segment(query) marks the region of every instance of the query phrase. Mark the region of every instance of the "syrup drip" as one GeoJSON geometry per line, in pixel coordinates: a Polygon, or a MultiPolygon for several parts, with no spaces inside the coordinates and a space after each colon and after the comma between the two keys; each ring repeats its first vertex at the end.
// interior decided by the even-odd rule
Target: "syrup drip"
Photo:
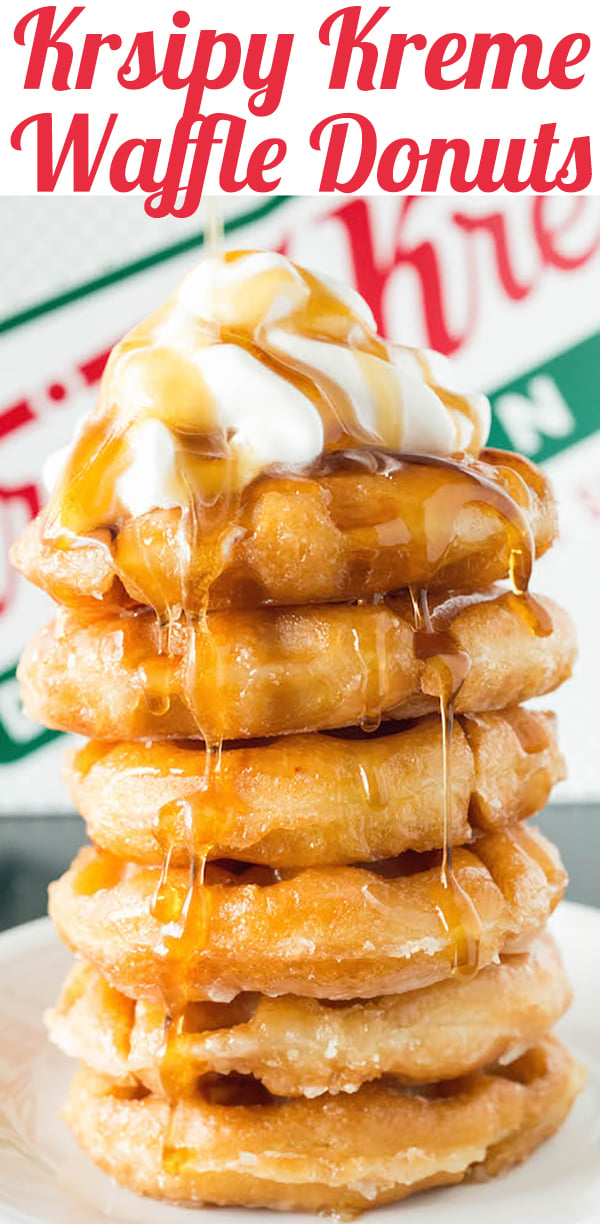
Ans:
{"type": "MultiPolygon", "coordinates": [[[[189,980],[194,959],[207,942],[210,919],[210,891],[205,884],[206,865],[211,846],[198,846],[195,834],[192,807],[183,799],[175,803],[184,812],[189,854],[189,872],[187,888],[183,896],[170,879],[170,866],[174,845],[171,838],[165,851],[158,883],[151,905],[151,914],[160,923],[160,937],[155,949],[160,968],[160,986],[165,1012],[165,1023],[162,1046],[159,1053],[161,1086],[169,1103],[169,1115],[163,1143],[162,1161],[165,1172],[175,1172],[183,1156],[174,1137],[176,1103],[184,1093],[187,1081],[182,1055],[182,1038],[189,995],[189,980]]],[[[164,845],[167,840],[165,830],[171,826],[174,804],[170,803],[159,810],[156,823],[156,833],[159,844],[164,845]]],[[[208,778],[212,770],[212,753],[206,752],[208,778]]]]}
{"type": "Polygon", "coordinates": [[[435,628],[430,614],[426,591],[410,591],[414,615],[416,656],[433,664],[433,675],[439,700],[442,735],[443,769],[443,841],[439,880],[434,889],[432,898],[450,947],[452,972],[466,976],[476,973],[479,965],[479,944],[481,932],[481,923],[474,904],[458,880],[453,870],[452,823],[452,795],[450,766],[455,699],[469,671],[470,660],[467,654],[459,648],[451,632],[435,628]]]}
{"type": "Polygon", "coordinates": [[[146,658],[139,664],[137,669],[143,688],[144,699],[149,710],[155,717],[160,717],[168,713],[170,706],[170,698],[169,691],[171,686],[172,662],[168,652],[161,640],[162,632],[159,637],[159,647],[160,653],[154,658],[146,658]]]}
{"type": "Polygon", "coordinates": [[[458,881],[453,869],[453,846],[449,834],[452,816],[451,809],[452,797],[450,777],[450,757],[453,727],[453,703],[440,696],[440,713],[442,729],[443,767],[443,845],[439,881],[434,894],[436,909],[444,930],[448,936],[452,952],[452,972],[462,976],[470,976],[477,972],[479,965],[479,949],[481,933],[481,922],[474,903],[458,881]]]}
{"type": "Polygon", "coordinates": [[[164,854],[158,883],[151,904],[151,914],[160,925],[160,935],[154,951],[160,962],[160,986],[166,1013],[171,1019],[181,1013],[187,1001],[190,970],[193,959],[202,948],[207,939],[210,916],[209,891],[204,887],[207,858],[210,852],[210,846],[190,856],[188,885],[184,895],[171,881],[170,875],[172,852],[171,848],[164,854]]]}
{"type": "Polygon", "coordinates": [[[381,723],[387,651],[387,630],[382,627],[378,619],[370,618],[353,631],[353,647],[363,674],[362,689],[362,702],[363,706],[359,724],[362,731],[371,734],[377,732],[381,723]]]}
{"type": "Polygon", "coordinates": [[[388,803],[390,797],[388,785],[381,775],[380,769],[365,763],[360,763],[358,767],[361,783],[367,803],[374,811],[382,811],[388,803]]]}
{"type": "MultiPolygon", "coordinates": [[[[228,831],[235,826],[237,844],[240,844],[242,819],[249,811],[248,804],[240,791],[238,774],[234,763],[229,761],[227,752],[223,755],[220,743],[216,744],[210,755],[210,768],[206,769],[200,785],[187,793],[185,800],[176,800],[163,805],[154,826],[154,835],[161,849],[163,858],[175,849],[180,853],[182,846],[187,856],[201,858],[206,846],[219,849],[218,858],[229,857],[228,847],[228,831]],[[186,836],[182,839],[182,826],[186,836]]],[[[196,751],[200,759],[204,751],[204,744],[199,744],[196,751]]]]}

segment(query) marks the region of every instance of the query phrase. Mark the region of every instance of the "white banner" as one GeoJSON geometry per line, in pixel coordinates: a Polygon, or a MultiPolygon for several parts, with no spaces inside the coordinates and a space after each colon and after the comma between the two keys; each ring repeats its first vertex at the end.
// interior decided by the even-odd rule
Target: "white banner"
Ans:
{"type": "Polygon", "coordinates": [[[600,13],[596,0],[573,0],[569,5],[541,4],[539,0],[508,0],[494,4],[471,0],[345,5],[327,0],[288,5],[266,0],[194,0],[179,8],[159,0],[90,0],[82,4],[31,5],[30,0],[4,0],[0,12],[0,75],[5,129],[0,147],[0,181],[2,194],[142,192],[150,215],[193,216],[202,195],[364,192],[372,194],[593,191],[600,107],[598,48],[600,13]]]}

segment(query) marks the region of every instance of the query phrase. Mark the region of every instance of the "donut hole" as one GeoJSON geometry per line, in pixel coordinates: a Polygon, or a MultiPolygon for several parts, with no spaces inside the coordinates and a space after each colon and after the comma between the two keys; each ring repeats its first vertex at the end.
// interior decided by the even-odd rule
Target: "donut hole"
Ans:
{"type": "Polygon", "coordinates": [[[141,1101],[152,1095],[150,1090],[144,1086],[140,1081],[133,1084],[121,1085],[117,1083],[113,1084],[111,1088],[111,1095],[116,1099],[124,1101],[141,1101]]]}
{"type": "Polygon", "coordinates": [[[329,738],[356,741],[371,741],[375,739],[383,739],[411,729],[418,725],[418,719],[407,719],[402,721],[384,720],[370,730],[360,725],[354,725],[333,730],[324,729],[321,733],[329,738]]]}
{"type": "Polygon", "coordinates": [[[548,1064],[547,1051],[541,1046],[537,1046],[526,1051],[512,1062],[494,1067],[494,1073],[502,1078],[522,1085],[526,1087],[548,1074],[548,1064]]]}
{"type": "Polygon", "coordinates": [[[356,866],[381,878],[390,880],[409,877],[440,866],[442,861],[442,851],[434,851],[417,853],[416,851],[408,851],[398,856],[372,862],[356,864],[356,866]]]}
{"type": "MultiPolygon", "coordinates": [[[[221,754],[226,754],[231,751],[243,749],[250,749],[272,745],[282,737],[274,735],[269,737],[236,739],[224,740],[221,745],[221,754]]],[[[170,741],[172,745],[179,752],[187,752],[192,755],[205,754],[206,744],[203,738],[194,738],[180,739],[176,738],[170,741]]],[[[154,741],[144,741],[150,745],[154,741]]]]}
{"type": "Polygon", "coordinates": [[[253,1017],[259,1004],[259,995],[251,993],[241,993],[229,1002],[202,1001],[189,1003],[185,1009],[183,1021],[182,1032],[191,1035],[231,1028],[249,1022],[253,1017]]]}
{"type": "MultiPolygon", "coordinates": [[[[292,879],[300,873],[291,868],[276,868],[265,865],[230,859],[215,859],[206,864],[204,883],[208,885],[219,885],[229,887],[244,885],[256,885],[261,888],[270,887],[283,881],[292,879]]],[[[428,852],[407,851],[400,855],[371,862],[360,861],[350,865],[358,869],[366,871],[382,879],[393,880],[411,876],[441,865],[442,852],[437,850],[428,852]]]]}
{"type": "Polygon", "coordinates": [[[242,885],[256,885],[260,887],[269,887],[285,878],[289,878],[294,872],[277,870],[264,864],[257,864],[230,859],[215,859],[207,863],[204,880],[207,885],[219,885],[227,887],[232,887],[242,885]]]}
{"type": "Polygon", "coordinates": [[[455,1097],[463,1089],[468,1087],[470,1082],[467,1076],[460,1080],[437,1081],[429,1083],[415,1084],[408,1083],[403,1080],[392,1075],[383,1076],[379,1082],[386,1090],[391,1091],[402,1097],[435,1101],[455,1097]]]}
{"type": "MultiPolygon", "coordinates": [[[[336,999],[323,999],[319,999],[319,1006],[327,1008],[331,1010],[338,1010],[349,1009],[354,1006],[364,1006],[365,1000],[360,998],[335,1000],[336,999]]],[[[368,1003],[377,1003],[379,999],[370,999],[368,1003]]]]}
{"type": "Polygon", "coordinates": [[[283,1098],[275,1098],[263,1084],[252,1075],[245,1075],[234,1072],[226,1075],[210,1072],[199,1077],[197,1081],[197,1092],[208,1104],[230,1108],[235,1107],[249,1107],[258,1105],[263,1106],[272,1103],[283,1098]]]}

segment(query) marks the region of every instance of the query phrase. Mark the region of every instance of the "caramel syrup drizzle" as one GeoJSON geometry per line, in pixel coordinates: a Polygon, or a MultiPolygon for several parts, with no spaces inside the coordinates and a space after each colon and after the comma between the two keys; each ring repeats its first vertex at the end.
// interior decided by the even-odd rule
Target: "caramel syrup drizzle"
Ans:
{"type": "Polygon", "coordinates": [[[430,614],[427,592],[421,589],[418,593],[411,589],[415,628],[415,653],[417,658],[434,663],[438,691],[442,736],[443,772],[443,840],[439,879],[434,888],[432,898],[443,930],[449,941],[452,973],[468,975],[476,973],[479,966],[479,948],[481,932],[481,922],[474,903],[457,878],[453,866],[452,819],[452,796],[450,768],[455,699],[470,669],[470,657],[458,645],[451,632],[435,628],[430,614]]]}

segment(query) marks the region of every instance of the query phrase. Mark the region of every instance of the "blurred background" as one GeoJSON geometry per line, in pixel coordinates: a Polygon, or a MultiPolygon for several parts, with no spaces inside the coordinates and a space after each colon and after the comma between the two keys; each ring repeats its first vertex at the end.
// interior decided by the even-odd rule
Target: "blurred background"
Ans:
{"type": "MultiPolygon", "coordinates": [[[[299,262],[344,278],[368,298],[382,332],[399,341],[438,349],[453,359],[456,385],[482,389],[491,396],[494,414],[491,445],[520,450],[546,467],[559,498],[561,541],[536,567],[533,586],[566,604],[578,624],[581,652],[575,675],[559,693],[537,704],[556,708],[570,775],[538,822],[560,846],[571,876],[570,899],[600,905],[600,628],[600,197],[421,198],[277,198],[223,202],[226,247],[276,247],[299,262]]],[[[60,780],[60,759],[70,737],[36,727],[21,713],[14,668],[28,635],[51,613],[48,601],[11,571],[7,556],[10,543],[42,503],[41,467],[47,454],[70,438],[76,421],[93,403],[108,351],[122,333],[166,298],[203,249],[206,218],[153,220],[146,216],[141,198],[0,198],[0,549],[0,928],[43,914],[47,882],[63,871],[85,834],[60,780]]]]}

